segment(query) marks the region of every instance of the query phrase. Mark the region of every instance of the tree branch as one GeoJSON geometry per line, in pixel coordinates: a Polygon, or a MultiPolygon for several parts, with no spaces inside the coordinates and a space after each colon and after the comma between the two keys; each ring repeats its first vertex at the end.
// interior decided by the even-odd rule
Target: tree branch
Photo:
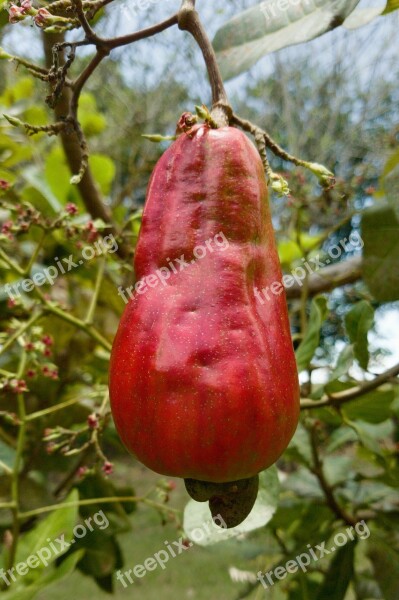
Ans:
{"type": "Polygon", "coordinates": [[[301,399],[301,410],[319,408],[329,406],[338,407],[367,393],[381,386],[399,375],[399,363],[377,376],[372,380],[366,382],[343,391],[332,394],[325,395],[321,400],[315,401],[308,399],[301,399]]]}
{"type": "MultiPolygon", "coordinates": [[[[338,287],[358,281],[362,276],[362,258],[359,256],[321,269],[317,272],[311,273],[307,281],[308,287],[308,293],[310,297],[314,296],[320,293],[327,292],[338,287]]],[[[288,300],[300,298],[302,289],[301,282],[295,281],[293,285],[286,288],[286,296],[288,300]]]]}
{"type": "MultiPolygon", "coordinates": [[[[94,219],[98,218],[110,225],[106,233],[112,233],[115,237],[119,237],[119,232],[113,223],[110,209],[105,204],[89,167],[88,166],[81,180],[77,185],[82,198],[88,212],[94,219]]],[[[72,134],[65,130],[60,132],[60,137],[67,161],[72,173],[77,173],[80,169],[83,156],[81,144],[76,134],[72,134]]],[[[70,113],[70,106],[72,97],[72,93],[70,89],[64,87],[54,108],[55,113],[55,117],[57,121],[65,120],[70,113]]],[[[43,35],[43,41],[46,64],[48,68],[51,68],[53,59],[53,48],[54,44],[61,44],[64,40],[62,34],[49,34],[47,33],[43,35]]],[[[117,253],[123,258],[127,257],[129,254],[128,248],[123,244],[119,244],[117,253]]]]}

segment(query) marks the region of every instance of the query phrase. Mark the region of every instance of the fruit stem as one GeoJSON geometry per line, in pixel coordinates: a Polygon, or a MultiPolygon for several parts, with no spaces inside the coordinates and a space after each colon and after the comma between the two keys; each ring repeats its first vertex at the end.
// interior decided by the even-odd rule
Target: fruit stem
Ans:
{"type": "Polygon", "coordinates": [[[178,25],[181,30],[188,31],[193,36],[201,50],[205,61],[212,90],[212,118],[217,124],[220,127],[229,125],[230,120],[232,116],[232,109],[229,103],[220,71],[217,62],[215,53],[213,47],[203,26],[198,13],[195,8],[195,0],[183,0],[178,15],[178,25]]]}

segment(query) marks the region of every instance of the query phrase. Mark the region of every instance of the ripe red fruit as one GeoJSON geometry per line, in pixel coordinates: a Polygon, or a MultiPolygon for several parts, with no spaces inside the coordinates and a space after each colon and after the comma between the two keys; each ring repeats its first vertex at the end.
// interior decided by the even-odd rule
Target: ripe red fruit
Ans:
{"type": "Polygon", "coordinates": [[[125,445],[144,464],[160,474],[210,482],[233,482],[253,477],[276,461],[288,444],[296,428],[299,414],[299,386],[285,299],[281,283],[281,274],[269,209],[267,188],[262,163],[255,147],[240,130],[230,127],[212,129],[205,125],[195,125],[188,134],[183,133],[163,155],[156,166],[150,182],[135,256],[136,290],[124,313],[113,345],[110,374],[111,405],[116,427],[125,445]],[[268,299],[255,294],[256,289],[269,288],[268,299]]]}

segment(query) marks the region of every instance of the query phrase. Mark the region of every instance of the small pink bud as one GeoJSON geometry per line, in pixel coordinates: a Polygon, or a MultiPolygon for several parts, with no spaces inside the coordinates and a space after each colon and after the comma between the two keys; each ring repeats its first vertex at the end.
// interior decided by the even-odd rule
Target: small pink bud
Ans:
{"type": "Polygon", "coordinates": [[[3,417],[6,423],[13,425],[17,425],[21,423],[20,422],[15,412],[8,412],[3,415],[3,417]]]}
{"type": "Polygon", "coordinates": [[[11,5],[9,11],[9,22],[12,23],[16,23],[25,17],[23,17],[23,12],[20,7],[19,7],[15,5],[11,5]]]}
{"type": "Polygon", "coordinates": [[[41,27],[45,26],[47,22],[49,17],[52,17],[52,14],[45,8],[40,8],[34,18],[34,20],[35,24],[39,27],[41,27]]]}
{"type": "Polygon", "coordinates": [[[88,471],[88,470],[87,466],[81,466],[77,471],[77,475],[79,478],[83,478],[86,474],[88,471]]]}
{"type": "Polygon", "coordinates": [[[9,381],[9,385],[11,389],[14,393],[20,393],[27,392],[28,390],[27,386],[25,381],[21,379],[13,379],[9,381]]]}
{"type": "Polygon", "coordinates": [[[55,370],[52,370],[50,374],[50,378],[54,380],[58,380],[59,378],[58,370],[57,369],[53,369],[55,370]]]}
{"type": "Polygon", "coordinates": [[[7,181],[2,179],[0,179],[0,189],[4,190],[8,190],[9,189],[11,184],[7,181]]]}
{"type": "Polygon", "coordinates": [[[113,465],[111,462],[107,461],[105,461],[102,468],[103,472],[107,475],[110,475],[113,471],[113,465]]]}
{"type": "Polygon", "coordinates": [[[76,215],[78,213],[78,209],[76,205],[72,203],[68,203],[65,208],[65,210],[68,214],[72,215],[76,215]]]}
{"type": "Polygon", "coordinates": [[[46,445],[46,453],[50,455],[54,453],[56,449],[56,446],[54,442],[51,442],[46,445]]]}
{"type": "Polygon", "coordinates": [[[11,220],[4,222],[1,228],[1,233],[5,234],[9,233],[13,225],[13,223],[11,220]]]}
{"type": "Polygon", "coordinates": [[[97,231],[93,231],[89,233],[88,238],[87,238],[89,242],[93,242],[98,238],[99,234],[97,231]]]}
{"type": "Polygon", "coordinates": [[[41,340],[46,346],[52,346],[53,344],[53,339],[49,334],[48,336],[47,334],[43,336],[41,340]]]}
{"type": "Polygon", "coordinates": [[[21,3],[21,12],[25,14],[26,13],[32,9],[32,5],[30,0],[23,0],[21,3]]]}
{"type": "Polygon", "coordinates": [[[27,392],[28,390],[26,383],[24,380],[20,379],[19,381],[18,379],[17,390],[18,393],[27,392]]]}
{"type": "Polygon", "coordinates": [[[90,429],[97,429],[99,424],[98,418],[96,414],[97,413],[91,413],[87,418],[87,423],[90,429]]]}

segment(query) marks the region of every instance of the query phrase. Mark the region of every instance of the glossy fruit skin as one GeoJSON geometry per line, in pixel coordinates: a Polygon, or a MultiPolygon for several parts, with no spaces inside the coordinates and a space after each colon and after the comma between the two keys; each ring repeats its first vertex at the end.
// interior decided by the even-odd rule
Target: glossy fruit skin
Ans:
{"type": "Polygon", "coordinates": [[[169,267],[170,276],[165,285],[147,286],[145,293],[135,293],[126,308],[113,344],[110,372],[111,407],[116,427],[125,446],[146,466],[161,474],[212,482],[228,482],[252,477],[275,462],[287,446],[296,428],[299,415],[299,386],[283,287],[278,294],[269,292],[262,304],[253,292],[281,282],[281,273],[268,204],[268,195],[262,162],[255,147],[240,130],[230,127],[212,129],[205,125],[196,125],[189,133],[180,135],[159,160],[150,179],[134,264],[137,281],[152,275],[162,267],[169,267]],[[211,252],[209,244],[205,257],[195,259],[193,249],[221,233],[211,252]],[[183,256],[188,265],[181,270],[175,260],[183,256]],[[167,265],[171,263],[177,267],[177,274],[167,265]]]}

